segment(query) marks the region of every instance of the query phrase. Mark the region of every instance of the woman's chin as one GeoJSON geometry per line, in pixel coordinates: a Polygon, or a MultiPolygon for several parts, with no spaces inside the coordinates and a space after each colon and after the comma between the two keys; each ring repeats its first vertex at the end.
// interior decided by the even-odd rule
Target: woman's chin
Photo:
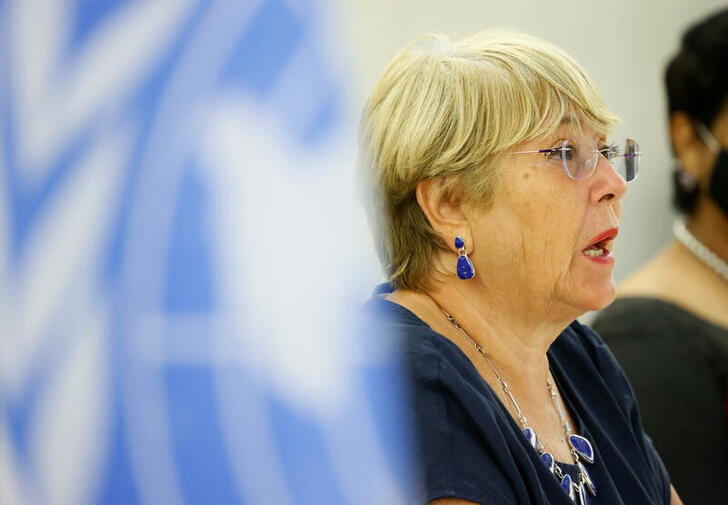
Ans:
{"type": "Polygon", "coordinates": [[[595,286],[586,293],[583,300],[583,304],[585,312],[592,311],[597,311],[605,308],[613,302],[616,296],[616,287],[613,281],[611,281],[605,285],[595,286]]]}
{"type": "Polygon", "coordinates": [[[585,288],[570,293],[570,306],[574,307],[577,313],[576,318],[587,312],[601,310],[608,306],[614,301],[616,294],[616,287],[612,279],[608,281],[604,281],[598,284],[594,283],[583,287],[585,288]]]}

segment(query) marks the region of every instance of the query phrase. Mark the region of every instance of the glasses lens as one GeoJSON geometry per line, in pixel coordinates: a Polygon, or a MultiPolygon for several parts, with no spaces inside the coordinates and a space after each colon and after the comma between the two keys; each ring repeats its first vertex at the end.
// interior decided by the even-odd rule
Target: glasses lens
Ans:
{"type": "Polygon", "coordinates": [[[640,156],[639,145],[634,139],[626,139],[625,148],[623,159],[624,170],[623,177],[628,182],[633,180],[637,177],[639,170],[640,156]]]}
{"type": "Polygon", "coordinates": [[[580,139],[563,141],[561,153],[564,169],[571,178],[578,180],[584,179],[588,177],[593,173],[597,163],[599,154],[595,143],[584,138],[580,139]]]}

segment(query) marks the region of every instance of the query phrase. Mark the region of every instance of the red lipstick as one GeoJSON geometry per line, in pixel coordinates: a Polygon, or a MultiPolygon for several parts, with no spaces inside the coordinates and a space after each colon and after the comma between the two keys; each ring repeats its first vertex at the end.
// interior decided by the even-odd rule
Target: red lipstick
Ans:
{"type": "Polygon", "coordinates": [[[588,246],[582,250],[582,255],[589,260],[599,264],[611,264],[614,262],[614,258],[611,253],[613,240],[618,235],[618,228],[614,227],[603,232],[597,235],[591,239],[588,246]]]}
{"type": "Polygon", "coordinates": [[[609,229],[592,238],[590,242],[588,243],[587,248],[604,241],[610,241],[614,239],[618,234],[619,229],[616,227],[609,229]]]}

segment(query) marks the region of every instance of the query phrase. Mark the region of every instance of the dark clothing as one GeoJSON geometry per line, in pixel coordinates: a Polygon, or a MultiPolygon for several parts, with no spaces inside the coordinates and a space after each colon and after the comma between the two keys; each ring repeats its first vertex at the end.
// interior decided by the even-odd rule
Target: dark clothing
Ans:
{"type": "MultiPolygon", "coordinates": [[[[425,503],[439,497],[458,497],[486,505],[574,505],[522,434],[521,430],[489,385],[482,378],[464,353],[447,338],[435,332],[414,314],[401,306],[375,296],[367,303],[367,310],[375,315],[381,325],[373,331],[393,332],[400,340],[412,401],[412,414],[424,483],[422,496],[418,503],[425,503]]],[[[587,467],[598,489],[596,498],[588,497],[593,505],[668,505],[670,500],[669,478],[649,439],[644,435],[632,389],[613,357],[598,335],[575,321],[557,338],[547,354],[558,387],[576,422],[575,431],[592,441],[596,454],[595,463],[587,467]]],[[[561,463],[562,468],[575,475],[573,467],[561,463]]]]}
{"type": "Polygon", "coordinates": [[[644,424],[671,475],[673,483],[685,504],[728,505],[728,330],[718,327],[671,303],[650,298],[624,298],[616,301],[599,315],[593,326],[605,339],[630,379],[640,404],[644,424]]]}

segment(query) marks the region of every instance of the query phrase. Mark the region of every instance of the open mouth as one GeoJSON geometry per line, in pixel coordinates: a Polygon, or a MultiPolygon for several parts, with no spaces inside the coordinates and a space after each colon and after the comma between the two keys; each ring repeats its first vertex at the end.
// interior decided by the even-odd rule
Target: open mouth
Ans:
{"type": "Polygon", "coordinates": [[[618,228],[614,228],[604,232],[593,238],[590,245],[586,248],[582,250],[582,254],[591,257],[605,257],[610,255],[613,247],[613,242],[618,233],[618,228]]]}
{"type": "Polygon", "coordinates": [[[608,244],[607,241],[603,241],[596,244],[594,244],[581,252],[586,255],[591,257],[595,257],[606,256],[610,254],[610,248],[611,244],[608,244]]]}

